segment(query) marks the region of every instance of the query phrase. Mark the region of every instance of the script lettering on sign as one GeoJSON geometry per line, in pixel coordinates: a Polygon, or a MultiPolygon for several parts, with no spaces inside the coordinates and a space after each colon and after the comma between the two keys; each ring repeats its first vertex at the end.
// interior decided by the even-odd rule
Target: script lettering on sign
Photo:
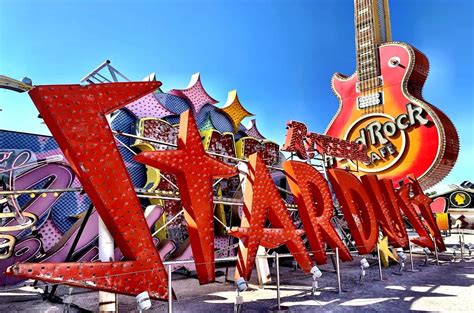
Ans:
{"type": "Polygon", "coordinates": [[[287,123],[287,132],[282,151],[293,152],[301,159],[309,159],[314,158],[316,152],[323,155],[336,157],[344,159],[355,160],[365,162],[369,162],[366,146],[357,142],[346,140],[310,132],[307,131],[307,127],[303,123],[295,121],[291,121],[287,123]]]}

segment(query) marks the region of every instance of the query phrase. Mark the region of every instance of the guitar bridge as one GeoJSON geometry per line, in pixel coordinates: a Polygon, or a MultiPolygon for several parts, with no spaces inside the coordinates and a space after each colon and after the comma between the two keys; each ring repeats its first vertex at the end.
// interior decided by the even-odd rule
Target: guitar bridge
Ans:
{"type": "Polygon", "coordinates": [[[358,97],[357,100],[357,105],[358,109],[367,109],[365,108],[381,105],[383,104],[383,92],[375,92],[377,93],[373,93],[358,97]]]}

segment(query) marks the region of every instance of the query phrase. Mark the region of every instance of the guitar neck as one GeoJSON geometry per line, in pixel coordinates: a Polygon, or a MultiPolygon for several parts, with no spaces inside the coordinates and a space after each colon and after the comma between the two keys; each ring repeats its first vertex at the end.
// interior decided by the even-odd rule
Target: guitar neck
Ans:
{"type": "Polygon", "coordinates": [[[378,54],[378,48],[381,43],[391,41],[390,23],[388,7],[388,0],[354,0],[355,37],[356,41],[357,74],[361,83],[361,91],[366,89],[369,85],[374,87],[374,82],[380,74],[380,70],[378,54]]]}

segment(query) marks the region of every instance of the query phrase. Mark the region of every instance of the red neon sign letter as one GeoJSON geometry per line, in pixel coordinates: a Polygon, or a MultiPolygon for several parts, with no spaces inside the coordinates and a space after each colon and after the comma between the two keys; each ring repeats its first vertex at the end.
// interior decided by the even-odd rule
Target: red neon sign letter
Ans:
{"type": "Polygon", "coordinates": [[[352,258],[347,248],[342,242],[330,221],[333,215],[334,206],[332,200],[330,191],[327,182],[318,171],[306,163],[294,161],[288,161],[283,164],[288,183],[298,206],[298,211],[315,258],[318,264],[325,264],[327,260],[323,239],[331,248],[339,248],[340,252],[340,256],[343,261],[350,261],[352,258]]]}
{"type": "Polygon", "coordinates": [[[213,178],[231,177],[237,174],[236,168],[225,164],[210,156],[205,151],[194,118],[189,110],[181,114],[178,141],[178,149],[174,150],[142,152],[135,158],[138,161],[176,175],[182,203],[185,209],[185,217],[198,276],[200,283],[204,284],[214,281],[215,277],[214,250],[213,205],[213,178]]]}
{"type": "Polygon", "coordinates": [[[407,247],[409,242],[403,219],[402,218],[400,210],[396,201],[393,197],[394,193],[392,181],[390,180],[378,180],[377,175],[363,175],[361,180],[366,189],[371,191],[368,194],[375,211],[375,215],[384,234],[387,235],[389,242],[396,247],[407,247]],[[392,198],[390,195],[391,192],[392,198]]]}
{"type": "Polygon", "coordinates": [[[106,114],[118,109],[161,86],[161,82],[139,82],[137,83],[119,83],[82,86],[78,85],[56,85],[35,87],[29,93],[44,120],[91,200],[127,261],[123,262],[79,263],[42,263],[38,264],[24,263],[18,264],[9,269],[10,274],[51,282],[133,295],[146,291],[154,298],[167,299],[167,277],[160,257],[155,247],[141,207],[107,121],[106,114]]]}
{"type": "Polygon", "coordinates": [[[376,244],[378,236],[378,229],[373,206],[361,182],[353,174],[341,169],[331,169],[328,173],[331,184],[335,192],[342,209],[345,218],[348,224],[360,254],[367,254],[371,252],[376,244]]]}
{"type": "Polygon", "coordinates": [[[251,274],[257,251],[259,245],[269,248],[275,248],[281,245],[285,244],[293,255],[300,266],[305,272],[309,272],[312,266],[312,262],[301,238],[304,231],[296,229],[289,215],[284,202],[281,198],[265,165],[261,158],[256,153],[249,156],[248,171],[243,187],[244,195],[244,215],[241,223],[241,227],[232,228],[230,234],[241,239],[241,244],[239,248],[239,259],[237,263],[237,268],[238,274],[249,281],[251,274]],[[264,228],[267,217],[274,228],[264,228]]]}

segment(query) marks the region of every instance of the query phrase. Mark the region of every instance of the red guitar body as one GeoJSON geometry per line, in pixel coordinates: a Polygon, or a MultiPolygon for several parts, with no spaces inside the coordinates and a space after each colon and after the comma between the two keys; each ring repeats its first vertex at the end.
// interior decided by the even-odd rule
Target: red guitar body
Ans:
{"type": "Polygon", "coordinates": [[[427,188],[437,183],[449,173],[457,159],[459,148],[459,140],[455,127],[446,115],[437,108],[424,100],[422,94],[422,89],[430,68],[428,60],[420,51],[404,43],[392,42],[383,44],[378,49],[380,72],[383,84],[368,91],[360,92],[356,91],[358,80],[357,74],[347,77],[337,73],[332,77],[332,88],[339,100],[339,109],[326,130],[327,135],[363,143],[367,145],[370,164],[356,164],[349,160],[338,160],[337,165],[355,170],[359,175],[376,174],[382,178],[390,178],[396,183],[410,175],[415,175],[423,187],[427,188]],[[383,104],[365,107],[358,104],[358,99],[372,93],[381,94],[383,104]]]}

